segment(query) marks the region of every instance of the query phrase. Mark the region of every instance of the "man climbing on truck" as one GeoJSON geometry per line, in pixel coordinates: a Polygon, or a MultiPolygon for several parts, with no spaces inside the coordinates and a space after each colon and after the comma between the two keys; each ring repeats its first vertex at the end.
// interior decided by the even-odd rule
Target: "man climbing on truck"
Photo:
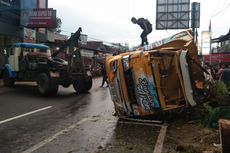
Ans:
{"type": "Polygon", "coordinates": [[[138,24],[143,30],[143,31],[140,36],[141,38],[141,46],[145,46],[144,45],[145,42],[147,46],[148,44],[147,35],[151,33],[152,31],[152,25],[148,20],[148,19],[141,18],[137,19],[134,17],[133,16],[131,20],[134,24],[138,24]]]}

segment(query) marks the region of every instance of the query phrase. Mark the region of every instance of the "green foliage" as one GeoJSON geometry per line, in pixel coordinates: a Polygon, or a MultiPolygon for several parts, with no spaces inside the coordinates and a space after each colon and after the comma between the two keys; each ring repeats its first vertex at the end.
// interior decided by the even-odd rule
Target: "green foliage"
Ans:
{"type": "Polygon", "coordinates": [[[49,28],[49,30],[53,32],[60,33],[61,32],[61,28],[60,30],[62,23],[62,22],[60,18],[58,16],[55,21],[55,27],[53,28],[49,28]]]}
{"type": "Polygon", "coordinates": [[[219,105],[223,105],[230,104],[229,96],[230,94],[228,90],[226,85],[221,81],[217,80],[218,81],[210,81],[208,84],[209,92],[210,98],[209,96],[210,101],[214,101],[218,103],[219,105]]]}
{"type": "Polygon", "coordinates": [[[226,119],[230,119],[230,106],[226,106],[228,107],[224,106],[224,108],[222,105],[221,107],[217,107],[212,109],[206,116],[204,120],[204,122],[205,126],[213,128],[217,128],[218,126],[218,120],[222,118],[226,119]]]}
{"type": "Polygon", "coordinates": [[[204,103],[203,106],[204,110],[208,113],[212,112],[213,110],[213,108],[208,104],[210,103],[204,103]]]}
{"type": "Polygon", "coordinates": [[[203,124],[204,126],[212,128],[217,128],[218,126],[218,120],[222,118],[226,119],[230,119],[230,95],[229,90],[228,90],[226,85],[221,81],[211,81],[206,84],[206,88],[208,89],[208,93],[206,98],[206,102],[203,103],[203,105],[199,105],[196,109],[198,109],[200,120],[203,124]]]}

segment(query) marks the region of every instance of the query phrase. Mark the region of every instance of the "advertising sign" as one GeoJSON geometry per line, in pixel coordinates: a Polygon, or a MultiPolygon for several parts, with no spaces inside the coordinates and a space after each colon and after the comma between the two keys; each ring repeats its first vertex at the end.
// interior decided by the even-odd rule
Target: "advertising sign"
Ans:
{"type": "Polygon", "coordinates": [[[56,10],[54,10],[51,8],[38,8],[40,9],[26,10],[28,9],[22,10],[21,11],[21,25],[26,27],[35,28],[51,28],[55,27],[56,14],[56,10]]]}
{"type": "Polygon", "coordinates": [[[191,21],[191,25],[192,23],[191,27],[198,28],[200,27],[200,3],[194,2],[192,4],[192,8],[191,21]]]}
{"type": "Polygon", "coordinates": [[[24,28],[23,33],[23,41],[29,43],[35,43],[36,41],[36,31],[32,29],[26,28],[24,28]]]}
{"type": "Polygon", "coordinates": [[[190,0],[157,0],[156,13],[156,28],[157,30],[172,29],[187,29],[189,28],[190,12],[190,0]]]}
{"type": "Polygon", "coordinates": [[[201,50],[202,48],[201,52],[202,50],[202,55],[206,55],[210,54],[210,49],[211,43],[210,45],[211,41],[211,32],[209,31],[202,31],[201,38],[201,50]]]}
{"type": "Polygon", "coordinates": [[[230,63],[230,53],[211,53],[213,54],[205,55],[204,56],[204,62],[207,63],[213,64],[214,63],[216,64],[221,63],[230,63]]]}

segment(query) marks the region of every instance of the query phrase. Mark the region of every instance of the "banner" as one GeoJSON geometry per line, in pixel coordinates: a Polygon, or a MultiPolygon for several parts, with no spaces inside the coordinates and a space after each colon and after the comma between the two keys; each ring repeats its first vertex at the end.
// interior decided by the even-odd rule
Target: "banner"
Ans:
{"type": "Polygon", "coordinates": [[[56,10],[54,10],[51,8],[42,8],[38,9],[35,9],[31,10],[25,9],[27,10],[21,10],[21,18],[20,22],[22,26],[33,28],[53,28],[55,27],[56,15],[56,10]]]}
{"type": "Polygon", "coordinates": [[[23,42],[31,43],[35,43],[36,41],[36,31],[32,29],[26,28],[24,28],[23,35],[23,42]]]}

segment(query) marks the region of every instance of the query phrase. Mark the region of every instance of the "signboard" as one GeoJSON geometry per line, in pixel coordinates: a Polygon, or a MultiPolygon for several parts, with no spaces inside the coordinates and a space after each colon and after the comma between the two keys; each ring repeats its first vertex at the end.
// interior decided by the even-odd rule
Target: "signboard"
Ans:
{"type": "Polygon", "coordinates": [[[192,7],[191,22],[192,25],[190,26],[194,28],[199,28],[200,26],[200,3],[194,2],[192,3],[192,7]]]}
{"type": "Polygon", "coordinates": [[[56,15],[56,10],[54,10],[51,8],[38,8],[40,9],[26,10],[21,10],[21,25],[26,27],[35,28],[51,28],[55,27],[56,15]]]}
{"type": "Polygon", "coordinates": [[[201,36],[201,49],[202,55],[206,55],[210,54],[210,49],[211,43],[210,45],[211,41],[210,42],[211,38],[211,32],[209,31],[202,31],[201,36]]]}
{"type": "Polygon", "coordinates": [[[156,28],[157,30],[172,29],[187,29],[189,28],[190,12],[190,0],[157,0],[156,13],[156,28]]]}
{"type": "Polygon", "coordinates": [[[24,28],[23,35],[23,42],[31,43],[35,43],[36,41],[36,31],[32,29],[26,28],[24,28]]]}
{"type": "Polygon", "coordinates": [[[222,63],[230,63],[230,53],[211,53],[213,54],[205,55],[204,56],[204,62],[207,63],[217,63],[215,64],[222,63]]]}

